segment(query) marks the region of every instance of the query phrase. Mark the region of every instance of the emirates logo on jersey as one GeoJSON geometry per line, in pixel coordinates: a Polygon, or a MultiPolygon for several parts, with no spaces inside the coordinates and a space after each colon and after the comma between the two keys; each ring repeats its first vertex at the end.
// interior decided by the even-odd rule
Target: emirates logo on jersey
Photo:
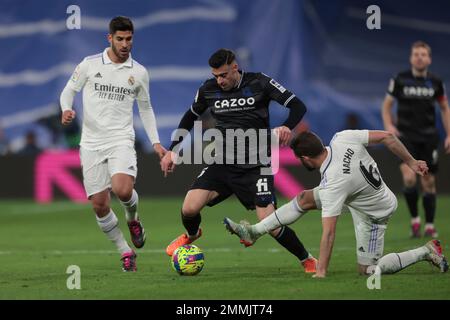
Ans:
{"type": "Polygon", "coordinates": [[[108,84],[94,83],[94,87],[95,91],[98,91],[98,97],[101,99],[105,99],[119,101],[124,101],[125,98],[128,94],[128,96],[132,96],[135,94],[135,90],[128,88],[122,87],[118,87],[111,84],[108,84]]]}
{"type": "Polygon", "coordinates": [[[135,81],[134,77],[132,76],[130,76],[128,80],[128,82],[132,87],[134,85],[135,81]]]}

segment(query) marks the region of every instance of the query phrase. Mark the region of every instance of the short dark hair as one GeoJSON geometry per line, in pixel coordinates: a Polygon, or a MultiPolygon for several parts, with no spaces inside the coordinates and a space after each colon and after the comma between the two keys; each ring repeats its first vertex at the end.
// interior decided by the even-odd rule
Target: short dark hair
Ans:
{"type": "Polygon", "coordinates": [[[427,50],[430,57],[431,57],[432,53],[431,47],[425,42],[420,40],[415,42],[414,42],[411,47],[411,51],[416,48],[422,47],[426,49],[427,50]]]}
{"type": "Polygon", "coordinates": [[[213,53],[209,59],[209,63],[210,67],[214,68],[218,68],[226,64],[229,65],[236,59],[235,53],[231,50],[223,48],[222,48],[213,53]]]}
{"type": "Polygon", "coordinates": [[[112,19],[109,24],[109,32],[112,36],[115,32],[120,31],[130,31],[134,34],[134,27],[132,22],[130,18],[122,16],[117,16],[112,19]]]}
{"type": "Polygon", "coordinates": [[[325,149],[325,148],[320,138],[314,133],[310,131],[303,131],[295,136],[292,140],[290,146],[294,153],[298,158],[305,156],[311,157],[313,158],[321,154],[325,149]]]}

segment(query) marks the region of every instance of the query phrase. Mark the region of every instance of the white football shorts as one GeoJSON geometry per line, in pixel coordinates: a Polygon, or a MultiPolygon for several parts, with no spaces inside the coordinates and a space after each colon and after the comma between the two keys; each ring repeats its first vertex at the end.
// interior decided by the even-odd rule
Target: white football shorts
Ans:
{"type": "Polygon", "coordinates": [[[384,246],[384,240],[385,232],[387,228],[387,224],[390,216],[388,216],[383,219],[376,220],[350,207],[349,208],[352,215],[354,225],[356,240],[356,252],[358,264],[367,266],[372,265],[376,265],[379,259],[383,256],[384,246]]]}
{"type": "MultiPolygon", "coordinates": [[[[382,257],[384,249],[384,238],[388,220],[395,211],[397,204],[395,199],[395,205],[390,212],[386,212],[386,216],[378,218],[372,217],[351,207],[344,205],[342,209],[342,213],[350,212],[351,213],[354,225],[356,241],[356,252],[358,264],[363,265],[376,265],[378,260],[382,257]]],[[[313,191],[315,203],[318,209],[321,209],[321,203],[319,195],[319,191],[320,187],[316,187],[313,191]]],[[[396,197],[392,194],[394,198],[396,197]]]]}
{"type": "Polygon", "coordinates": [[[80,154],[83,176],[84,187],[88,198],[95,194],[111,188],[111,177],[118,173],[123,173],[132,176],[136,179],[137,173],[137,165],[136,152],[133,147],[125,145],[121,145],[102,150],[88,150],[80,147],[80,154]]]}

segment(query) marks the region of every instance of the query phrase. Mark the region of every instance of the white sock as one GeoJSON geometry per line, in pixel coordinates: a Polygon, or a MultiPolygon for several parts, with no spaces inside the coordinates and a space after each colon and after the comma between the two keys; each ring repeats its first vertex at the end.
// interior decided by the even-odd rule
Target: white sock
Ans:
{"type": "Polygon", "coordinates": [[[425,229],[434,229],[434,224],[432,223],[426,223],[425,225],[425,229]]]}
{"type": "Polygon", "coordinates": [[[314,257],[310,254],[312,253],[308,253],[308,257],[302,260],[299,261],[303,262],[311,258],[312,258],[314,257]]]}
{"type": "Polygon", "coordinates": [[[413,264],[426,259],[430,251],[424,246],[421,247],[404,252],[398,253],[391,253],[384,256],[378,261],[378,265],[380,268],[382,273],[385,274],[394,273],[399,271],[413,264]]]}
{"type": "Polygon", "coordinates": [[[98,225],[102,231],[106,234],[107,238],[113,242],[116,246],[118,250],[121,254],[131,251],[131,249],[128,245],[118,225],[118,220],[116,216],[112,210],[104,217],[100,218],[96,217],[98,225]]]}
{"type": "Polygon", "coordinates": [[[138,203],[138,199],[139,201],[138,195],[135,189],[133,189],[132,195],[130,200],[126,202],[123,202],[119,200],[123,207],[124,207],[125,211],[126,218],[128,222],[133,221],[138,219],[137,209],[138,203]]]}
{"type": "Polygon", "coordinates": [[[267,233],[280,227],[286,225],[290,225],[304,215],[308,211],[304,211],[299,205],[296,197],[288,203],[282,206],[271,214],[258,223],[253,226],[253,231],[260,235],[267,233]]]}
{"type": "Polygon", "coordinates": [[[420,224],[421,222],[420,217],[414,217],[416,218],[411,218],[411,224],[420,224]]]}

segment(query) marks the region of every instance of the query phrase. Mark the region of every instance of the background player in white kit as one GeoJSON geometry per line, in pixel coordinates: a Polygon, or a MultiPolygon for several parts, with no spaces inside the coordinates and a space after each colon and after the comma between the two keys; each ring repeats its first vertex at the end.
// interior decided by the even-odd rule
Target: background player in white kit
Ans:
{"type": "Polygon", "coordinates": [[[328,147],[324,147],[320,138],[311,132],[302,132],[293,139],[291,147],[296,155],[307,169],[320,169],[322,177],[320,185],[313,190],[305,191],[256,225],[251,225],[246,222],[238,224],[227,218],[223,221],[229,231],[238,235],[246,246],[252,245],[257,238],[275,228],[292,223],[302,216],[307,210],[318,208],[322,210],[322,224],[323,228],[318,265],[315,277],[325,277],[327,272],[335,237],[337,219],[342,212],[349,210],[353,219],[357,243],[357,257],[360,274],[372,274],[377,268],[380,273],[394,273],[418,261],[429,260],[443,272],[448,271],[448,264],[442,253],[442,249],[438,240],[429,241],[425,246],[409,251],[382,256],[384,247],[384,235],[389,218],[397,208],[397,201],[395,196],[382,179],[375,162],[366,149],[366,145],[382,143],[401,159],[416,173],[420,175],[428,174],[428,167],[424,161],[414,159],[405,147],[393,134],[386,131],[346,130],[336,134],[328,147]]]}
{"type": "Polygon", "coordinates": [[[136,271],[136,255],[126,241],[118,225],[118,219],[110,207],[110,189],[116,195],[125,209],[127,221],[134,247],[141,248],[145,242],[145,232],[137,214],[138,195],[133,185],[137,174],[136,153],[134,147],[135,134],[133,127],[133,102],[137,100],[140,116],[147,134],[160,159],[167,151],[160,145],[156,122],[149,96],[149,78],[147,70],[130,56],[134,30],[132,22],[129,18],[119,16],[110,20],[108,40],[111,46],[99,54],[87,57],[79,64],[61,94],[62,122],[65,126],[75,118],[75,113],[72,109],[73,100],[76,93],[83,89],[83,124],[80,151],[85,190],[96,214],[98,225],[110,240],[114,242],[120,253],[124,271],[136,271]]]}

